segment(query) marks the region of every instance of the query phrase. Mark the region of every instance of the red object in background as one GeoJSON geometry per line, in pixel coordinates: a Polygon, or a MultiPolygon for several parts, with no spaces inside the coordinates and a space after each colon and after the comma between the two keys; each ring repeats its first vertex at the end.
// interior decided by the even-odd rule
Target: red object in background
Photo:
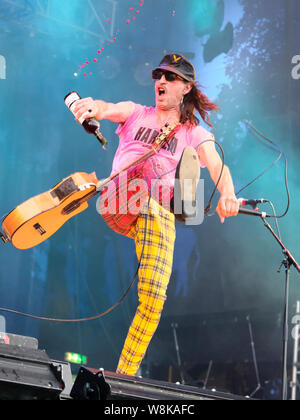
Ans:
{"type": "Polygon", "coordinates": [[[10,339],[8,335],[4,333],[0,333],[0,343],[3,342],[3,343],[8,345],[9,343],[10,345],[10,339]]]}

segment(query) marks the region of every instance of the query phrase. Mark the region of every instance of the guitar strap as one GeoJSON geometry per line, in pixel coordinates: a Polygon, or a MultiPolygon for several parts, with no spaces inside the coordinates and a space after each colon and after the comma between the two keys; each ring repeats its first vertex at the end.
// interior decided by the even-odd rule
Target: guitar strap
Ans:
{"type": "Polygon", "coordinates": [[[131,197],[137,193],[128,189],[128,183],[136,179],[143,179],[147,182],[148,190],[151,189],[151,180],[157,178],[157,175],[152,168],[152,164],[150,168],[150,175],[144,173],[144,167],[145,161],[161,150],[174,136],[180,127],[180,123],[175,123],[172,128],[170,128],[160,134],[155,140],[152,149],[136,161],[128,165],[113,178],[114,184],[114,190],[116,205],[115,209],[109,209],[108,201],[109,199],[109,188],[101,191],[99,200],[97,202],[97,209],[100,214],[108,226],[116,232],[126,236],[134,225],[148,198],[144,194],[139,199],[139,206],[140,212],[135,211],[131,213],[128,205],[131,197]],[[127,171],[127,183],[120,182],[120,173],[127,171]],[[120,197],[124,198],[125,195],[126,201],[120,199],[120,197]]]}
{"type": "Polygon", "coordinates": [[[156,148],[156,152],[158,152],[164,145],[169,143],[174,136],[181,127],[181,125],[178,121],[178,123],[174,123],[174,127],[171,131],[171,132],[166,134],[164,131],[155,139],[154,144],[154,148],[156,148]]]}
{"type": "MultiPolygon", "coordinates": [[[[119,205],[119,175],[127,170],[128,170],[128,182],[143,177],[143,165],[140,164],[145,161],[155,154],[159,152],[161,148],[168,144],[180,127],[180,122],[165,127],[164,131],[155,139],[151,149],[137,160],[128,165],[116,174],[112,175],[99,186],[95,184],[96,189],[85,196],[71,203],[63,209],[62,213],[67,214],[71,213],[82,204],[100,192],[100,197],[103,192],[103,188],[113,179],[117,187],[116,198],[119,205]]],[[[62,200],[71,193],[78,190],[71,176],[54,189],[51,193],[52,196],[62,200]]],[[[112,224],[114,217],[119,223],[122,218],[123,220],[122,224],[132,227],[132,223],[133,223],[139,215],[131,215],[130,213],[127,215],[104,215],[100,213],[107,222],[111,221],[112,224]],[[122,216],[131,216],[126,218],[122,216]]],[[[6,235],[0,231],[0,239],[5,243],[9,241],[6,235]]],[[[151,179],[152,174],[153,178],[157,178],[157,175],[153,169],[148,177],[147,182],[151,179]]],[[[112,225],[111,227],[115,230],[119,232],[119,229],[115,229],[112,225]]],[[[128,191],[124,191],[127,195],[128,198],[128,191]]],[[[123,231],[119,233],[124,233],[123,231]]]]}

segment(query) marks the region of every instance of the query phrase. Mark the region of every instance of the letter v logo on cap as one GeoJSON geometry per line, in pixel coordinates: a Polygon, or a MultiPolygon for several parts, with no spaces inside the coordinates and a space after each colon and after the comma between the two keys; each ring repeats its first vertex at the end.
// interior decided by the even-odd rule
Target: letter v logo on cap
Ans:
{"type": "Polygon", "coordinates": [[[173,55],[174,61],[176,63],[182,58],[180,57],[176,57],[176,55],[173,55]]]}

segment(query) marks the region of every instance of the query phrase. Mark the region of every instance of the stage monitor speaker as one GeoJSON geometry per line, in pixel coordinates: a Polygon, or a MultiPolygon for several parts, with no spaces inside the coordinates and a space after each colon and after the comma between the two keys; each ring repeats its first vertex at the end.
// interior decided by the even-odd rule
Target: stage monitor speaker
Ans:
{"type": "MultiPolygon", "coordinates": [[[[195,387],[148,379],[123,375],[107,371],[103,371],[103,377],[110,388],[110,392],[106,397],[107,400],[249,400],[249,398],[234,395],[195,387]]],[[[88,369],[95,374],[100,371],[93,369],[88,369]]]]}
{"type": "Polygon", "coordinates": [[[84,367],[81,367],[79,371],[69,396],[75,400],[106,400],[110,394],[110,385],[106,382],[104,374],[102,370],[91,372],[93,371],[84,367]]]}
{"type": "Polygon", "coordinates": [[[18,335],[10,333],[0,332],[0,344],[4,344],[13,345],[21,347],[25,347],[29,349],[38,349],[38,341],[36,338],[18,335]]]}
{"type": "Polygon", "coordinates": [[[0,400],[55,400],[59,399],[60,395],[66,388],[62,373],[66,372],[66,366],[62,366],[59,362],[52,362],[44,350],[40,350],[36,348],[36,342],[26,337],[7,335],[6,340],[7,344],[0,343],[0,400]],[[19,342],[27,344],[23,346],[22,345],[8,344],[8,341],[19,342]]]}

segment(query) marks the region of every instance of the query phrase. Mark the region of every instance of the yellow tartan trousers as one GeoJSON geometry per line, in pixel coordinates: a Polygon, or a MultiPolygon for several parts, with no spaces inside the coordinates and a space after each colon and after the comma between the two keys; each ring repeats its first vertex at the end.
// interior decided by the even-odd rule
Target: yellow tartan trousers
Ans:
{"type": "Polygon", "coordinates": [[[139,305],[127,335],[117,368],[117,373],[132,375],[136,374],[147,350],[149,344],[159,324],[164,303],[166,299],[166,292],[172,270],[174,246],[176,233],[175,232],[175,219],[174,215],[162,207],[154,200],[150,198],[148,213],[148,217],[146,212],[140,214],[135,225],[127,235],[135,240],[137,257],[140,262],[138,286],[138,291],[139,305]]]}

